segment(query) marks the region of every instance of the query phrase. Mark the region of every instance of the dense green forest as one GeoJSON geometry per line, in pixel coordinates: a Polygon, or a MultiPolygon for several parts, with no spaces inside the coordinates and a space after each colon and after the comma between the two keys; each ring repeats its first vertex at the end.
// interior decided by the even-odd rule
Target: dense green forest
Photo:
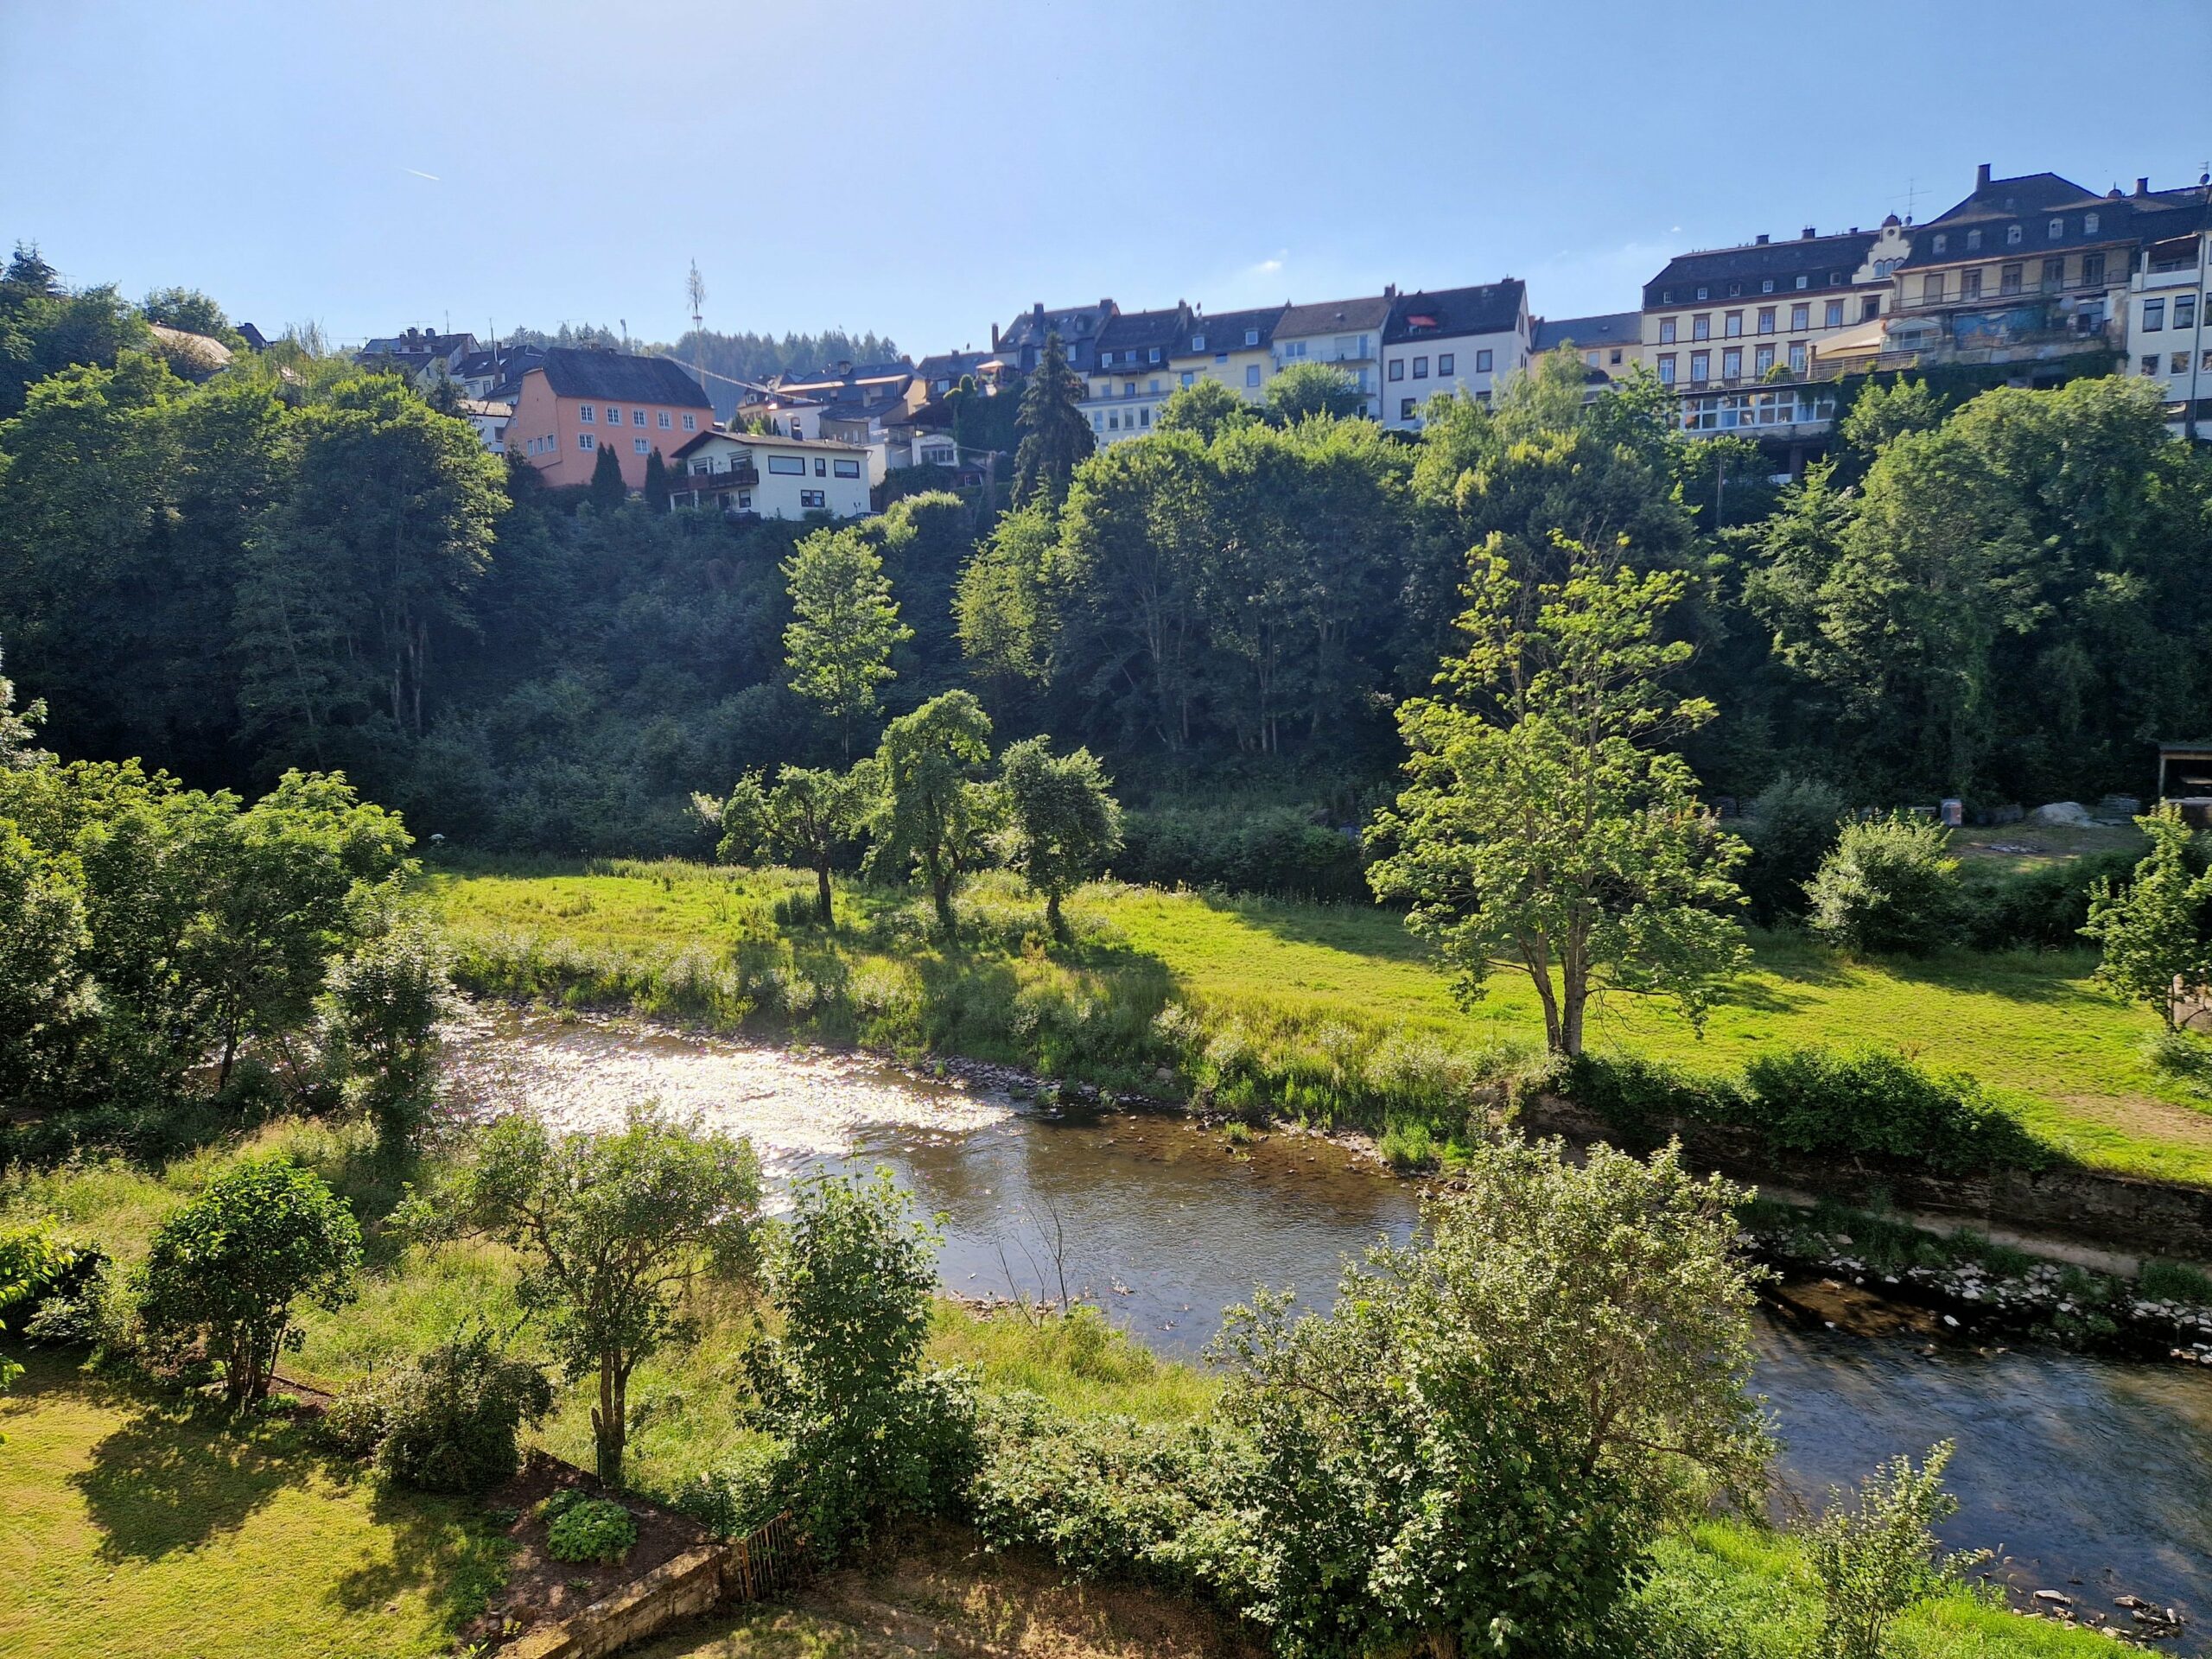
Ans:
{"type": "MultiPolygon", "coordinates": [[[[1384,799],[1401,753],[1393,714],[1449,654],[1471,549],[1491,547],[1520,573],[1550,581],[1563,569],[1560,537],[1685,581],[1668,625],[1693,648],[1687,680],[1719,710],[1682,748],[1706,791],[1747,797],[1786,774],[1821,778],[1870,804],[1963,795],[1973,807],[2141,789],[2152,740],[2200,723],[2212,673],[2212,461],[2167,435],[2153,392],[2118,377],[2039,391],[1869,384],[1850,403],[1833,456],[1781,486],[1748,442],[1685,438],[1649,384],[1586,404],[1571,369],[1527,378],[1490,408],[1444,397],[1414,441],[1285,398],[1259,410],[1199,395],[1179,400],[1157,435],[1088,454],[1087,431],[1025,462],[1026,499],[988,522],[979,502],[941,493],[909,497],[854,532],[880,563],[903,626],[870,729],[856,734],[789,688],[785,563],[814,526],[743,523],[536,487],[403,384],[292,345],[194,381],[150,350],[143,313],[108,289],[66,292],[35,254],[19,251],[0,287],[0,639],[22,692],[49,704],[48,741],[71,756],[145,759],[196,785],[264,789],[289,766],[340,771],[423,834],[517,852],[707,853],[717,834],[690,805],[751,769],[835,762],[942,690],[972,689],[1007,738],[1039,730],[1098,752],[1134,807],[1128,855],[1158,875],[1164,823],[1264,805],[1343,826],[1384,799]]],[[[1025,432],[1066,429],[1043,393],[1024,404],[1025,432]]]]}

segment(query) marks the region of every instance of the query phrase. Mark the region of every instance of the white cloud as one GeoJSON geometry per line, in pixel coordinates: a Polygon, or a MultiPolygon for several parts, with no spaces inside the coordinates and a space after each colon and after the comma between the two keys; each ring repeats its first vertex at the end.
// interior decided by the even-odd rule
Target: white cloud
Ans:
{"type": "Polygon", "coordinates": [[[417,178],[432,182],[441,182],[440,176],[412,168],[402,168],[403,171],[417,178]]]}
{"type": "Polygon", "coordinates": [[[1258,262],[1249,268],[1251,275],[1271,276],[1280,272],[1283,269],[1287,255],[1287,249],[1279,250],[1272,256],[1258,262]]]}

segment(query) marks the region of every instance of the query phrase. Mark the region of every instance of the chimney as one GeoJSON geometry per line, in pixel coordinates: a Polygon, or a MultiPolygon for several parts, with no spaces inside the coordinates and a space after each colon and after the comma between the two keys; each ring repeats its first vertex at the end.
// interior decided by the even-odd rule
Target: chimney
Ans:
{"type": "Polygon", "coordinates": [[[2148,175],[2140,175],[2136,181],[2135,194],[2139,197],[2145,196],[2149,194],[2148,175]]]}
{"type": "Polygon", "coordinates": [[[1387,299],[1395,299],[1397,296],[1397,287],[1394,283],[1386,284],[1383,292],[1383,296],[1387,299]]]}
{"type": "Polygon", "coordinates": [[[1755,239],[1755,245],[1762,246],[1770,245],[1770,236],[1766,233],[1759,233],[1755,239]]]}
{"type": "Polygon", "coordinates": [[[1811,226],[1803,226],[1801,232],[1801,239],[1814,239],[1816,234],[1815,227],[1811,226]]]}
{"type": "Polygon", "coordinates": [[[1033,315],[1037,323],[1041,326],[1045,318],[1046,309],[1041,302],[1033,303],[1033,315]]]}
{"type": "Polygon", "coordinates": [[[990,349],[993,353],[996,353],[999,348],[999,327],[996,322],[992,322],[990,334],[991,345],[990,349]]]}
{"type": "Polygon", "coordinates": [[[1987,188],[1991,182],[1992,166],[1986,162],[1978,165],[1975,188],[1977,191],[1987,188]]]}

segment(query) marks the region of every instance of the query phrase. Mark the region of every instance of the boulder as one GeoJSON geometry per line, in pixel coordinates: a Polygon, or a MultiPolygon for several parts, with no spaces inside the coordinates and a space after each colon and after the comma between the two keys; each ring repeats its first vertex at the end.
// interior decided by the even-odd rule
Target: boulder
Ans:
{"type": "Polygon", "coordinates": [[[2036,823],[2075,826],[2087,825],[2092,822],[2091,816],[2080,803],[2068,801],[2051,803],[2037,807],[2030,816],[2036,823]]]}

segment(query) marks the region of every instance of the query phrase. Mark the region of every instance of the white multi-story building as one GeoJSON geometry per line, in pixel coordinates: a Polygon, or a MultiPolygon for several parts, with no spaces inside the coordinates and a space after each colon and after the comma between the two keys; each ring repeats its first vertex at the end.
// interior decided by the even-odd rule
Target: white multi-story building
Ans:
{"type": "Polygon", "coordinates": [[[838,519],[864,516],[871,511],[866,448],[849,443],[714,430],[701,434],[676,450],[670,506],[709,508],[793,521],[822,513],[838,519]]]}
{"type": "Polygon", "coordinates": [[[2164,390],[2171,429],[2192,440],[2212,439],[2212,204],[2190,213],[2171,213],[2140,248],[2129,278],[2126,356],[2128,372],[2156,381],[2164,390]]]}
{"type": "Polygon", "coordinates": [[[1526,370],[1530,358],[1532,329],[1524,282],[1510,277],[1492,284],[1395,296],[1384,330],[1382,348],[1382,421],[1395,429],[1420,429],[1428,398],[1439,392],[1464,392],[1486,404],[1505,376],[1526,370]]]}
{"type": "Polygon", "coordinates": [[[1382,342],[1396,290],[1388,287],[1382,296],[1289,306],[1275,321],[1270,353],[1275,373],[1305,363],[1324,363],[1344,370],[1366,399],[1364,413],[1372,417],[1380,414],[1382,342]]]}

